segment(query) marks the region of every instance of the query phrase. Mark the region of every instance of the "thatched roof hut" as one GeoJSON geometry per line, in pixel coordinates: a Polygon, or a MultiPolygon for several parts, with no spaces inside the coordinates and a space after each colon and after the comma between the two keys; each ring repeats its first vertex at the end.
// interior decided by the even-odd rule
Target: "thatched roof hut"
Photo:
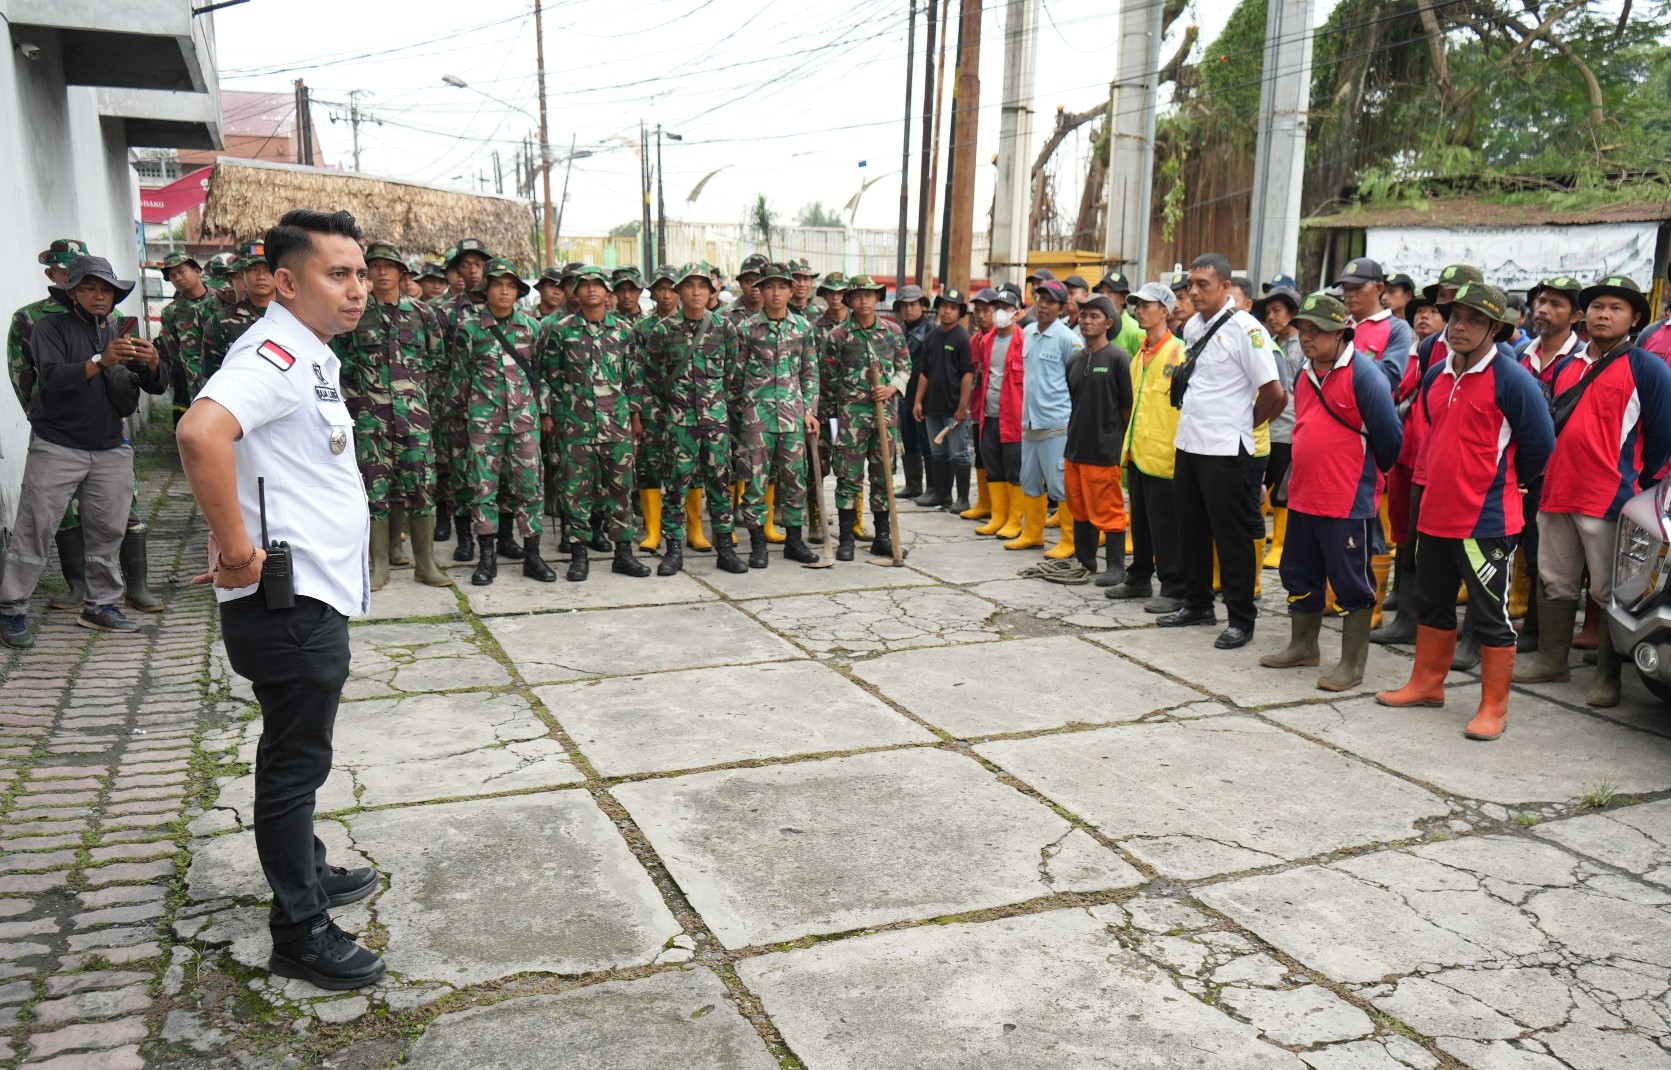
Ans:
{"type": "Polygon", "coordinates": [[[499,196],[470,194],[396,179],[376,178],[355,173],[221,156],[212,170],[203,220],[204,234],[239,241],[261,237],[287,211],[301,206],[330,211],[345,210],[354,216],[368,240],[389,240],[408,252],[443,251],[463,237],[477,237],[496,253],[528,268],[536,258],[530,239],[535,220],[530,203],[499,196]]]}

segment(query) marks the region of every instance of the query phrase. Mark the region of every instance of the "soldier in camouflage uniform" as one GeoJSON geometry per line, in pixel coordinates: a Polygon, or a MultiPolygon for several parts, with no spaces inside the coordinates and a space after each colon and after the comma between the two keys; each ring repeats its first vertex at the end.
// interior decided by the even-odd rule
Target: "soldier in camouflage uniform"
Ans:
{"type": "Polygon", "coordinates": [[[176,417],[184,412],[192,399],[193,366],[197,355],[196,347],[188,354],[181,348],[180,337],[208,311],[213,311],[218,303],[202,280],[202,268],[195,259],[182,252],[172,252],[165,257],[162,267],[163,277],[175,287],[175,296],[160,312],[160,332],[157,342],[159,350],[170,366],[170,383],[176,417]]]}
{"type": "MultiPolygon", "coordinates": [[[[646,397],[646,404],[640,415],[642,431],[635,454],[634,475],[640,511],[644,520],[644,535],[639,544],[640,549],[654,553],[660,544],[662,523],[662,494],[666,463],[665,440],[653,397],[646,397]]],[[[653,312],[645,314],[641,308],[643,285],[642,275],[636,265],[616,268],[610,277],[616,313],[632,325],[637,341],[636,353],[645,360],[649,332],[660,318],[653,312]]]]}
{"type": "Polygon", "coordinates": [[[817,311],[812,305],[812,300],[819,275],[811,267],[809,262],[805,257],[789,263],[795,284],[789,302],[789,311],[805,319],[810,325],[817,317],[817,311]]]}
{"type": "MultiPolygon", "coordinates": [[[[438,500],[437,542],[450,538],[455,523],[458,535],[452,557],[455,562],[469,562],[475,555],[468,489],[464,481],[469,442],[463,402],[451,394],[451,387],[461,376],[457,366],[463,358],[451,348],[459,325],[464,320],[477,318],[480,313],[483,272],[492,255],[478,238],[465,238],[448,251],[444,265],[450,292],[431,302],[448,348],[442,380],[447,385],[437,398],[432,392],[431,403],[436,461],[436,491],[438,500]],[[457,289],[452,288],[455,276],[459,280],[457,289]]],[[[504,553],[506,546],[499,546],[496,553],[515,561],[518,552],[504,553]]]]}
{"type": "Polygon", "coordinates": [[[571,560],[566,579],[579,583],[589,576],[588,544],[594,535],[594,517],[601,517],[614,544],[613,572],[636,577],[648,576],[650,570],[633,555],[631,497],[634,442],[641,432],[640,412],[643,406],[643,365],[634,326],[611,309],[609,273],[601,267],[583,266],[574,273],[579,313],[544,323],[538,347],[539,368],[550,393],[550,423],[562,444],[562,495],[571,545],[571,560]]]}
{"type": "Polygon", "coordinates": [[[849,318],[826,335],[820,368],[823,394],[830,397],[837,411],[838,435],[835,448],[836,502],[840,527],[837,560],[853,560],[858,496],[865,467],[869,465],[871,511],[878,529],[870,551],[875,556],[893,557],[887,502],[883,481],[891,478],[883,457],[881,433],[889,434],[891,449],[898,450],[898,432],[891,419],[878,429],[875,400],[884,402],[883,413],[892,413],[891,400],[906,387],[911,367],[903,332],[894,324],[877,317],[876,308],[885,288],[865,274],[849,279],[841,297],[850,310],[849,318]],[[872,389],[869,370],[874,363],[879,367],[880,385],[872,389]]]}
{"type": "Polygon", "coordinates": [[[707,491],[719,569],[737,574],[748,570],[737,556],[732,539],[730,399],[740,393],[740,365],[737,330],[727,318],[706,308],[714,286],[704,263],[687,263],[673,276],[681,306],[672,316],[656,319],[647,332],[646,381],[647,408],[653,408],[665,435],[666,467],[662,484],[665,506],[658,536],[666,546],[657,574],[668,577],[682,570],[685,526],[701,527],[702,489],[707,491]]]}
{"type": "Polygon", "coordinates": [[[538,299],[538,304],[533,314],[537,320],[543,320],[550,315],[561,313],[565,314],[565,297],[562,285],[562,274],[560,269],[553,267],[544,269],[534,284],[538,299]]]}
{"type": "Polygon", "coordinates": [[[400,251],[390,243],[373,242],[365,253],[372,296],[354,332],[338,335],[330,344],[341,360],[341,384],[345,402],[354,418],[356,455],[366,487],[371,518],[370,551],[371,587],[378,591],[386,584],[404,523],[409,523],[415,560],[414,580],[434,586],[453,586],[452,580],[436,567],[433,556],[435,518],[429,382],[445,356],[437,320],[417,302],[399,293],[400,251]]]}
{"type": "Polygon", "coordinates": [[[785,558],[802,563],[817,560],[801,536],[807,490],[805,436],[817,433],[818,369],[815,335],[809,322],[787,311],[793,282],[788,266],[774,262],[761,271],[762,312],[744,319],[738,327],[741,371],[739,392],[733,400],[733,416],[737,423],[737,455],[743,460],[739,473],[745,480],[741,512],[751,537],[749,567],[766,568],[768,562],[765,526],[777,497],[784,504],[785,558]]]}
{"type": "MultiPolygon", "coordinates": [[[[826,350],[825,341],[829,333],[846,320],[848,313],[841,296],[848,279],[843,272],[829,272],[816,287],[815,295],[824,301],[824,307],[812,319],[821,369],[819,381],[824,382],[822,367],[826,350]]],[[[821,388],[817,415],[820,423],[820,434],[817,441],[818,461],[824,473],[829,474],[833,469],[833,437],[829,431],[836,415],[833,397],[821,388]]],[[[808,457],[808,486],[812,486],[817,474],[813,470],[813,458],[808,457]]],[[[823,537],[823,524],[812,527],[812,541],[821,541],[823,537]]],[[[858,537],[864,537],[862,515],[858,521],[858,537]]],[[[815,503],[823,502],[821,490],[814,498],[815,503]]]]}
{"type": "Polygon", "coordinates": [[[744,259],[736,277],[739,290],[739,298],[726,309],[727,316],[737,323],[759,312],[762,307],[762,297],[759,286],[762,273],[769,263],[768,259],[764,254],[754,253],[744,259]]]}
{"type": "Polygon", "coordinates": [[[510,261],[497,257],[486,264],[477,294],[483,305],[472,313],[461,312],[453,333],[450,398],[463,408],[468,439],[464,482],[481,556],[470,581],[477,586],[491,585],[497,574],[496,531],[501,530],[501,490],[515,514],[513,521],[523,533],[523,575],[544,582],[555,582],[555,572],[540,558],[541,511],[540,450],[541,414],[549,410],[549,398],[537,369],[534,350],[540,327],[517,303],[529,290],[510,261]]]}
{"type": "Polygon", "coordinates": [[[611,288],[614,296],[616,313],[635,323],[645,315],[641,307],[641,300],[645,285],[642,273],[638,267],[629,265],[617,268],[611,273],[611,288]]]}
{"type": "Polygon", "coordinates": [[[421,300],[428,304],[447,294],[448,285],[443,257],[439,254],[425,253],[422,259],[423,266],[417,277],[418,284],[421,292],[421,300]]]}
{"type": "Polygon", "coordinates": [[[244,296],[237,302],[208,317],[204,323],[197,361],[200,377],[192,386],[197,389],[218,371],[232,344],[263,315],[276,293],[273,277],[265,257],[263,241],[250,241],[241,246],[239,258],[234,268],[243,281],[244,296]]]}
{"type": "MultiPolygon", "coordinates": [[[[680,269],[673,265],[664,265],[657,268],[653,276],[650,287],[650,294],[655,306],[651,313],[658,319],[664,319],[677,313],[681,307],[681,301],[675,287],[675,281],[680,269]]],[[[707,265],[700,265],[705,269],[707,265]]]]}

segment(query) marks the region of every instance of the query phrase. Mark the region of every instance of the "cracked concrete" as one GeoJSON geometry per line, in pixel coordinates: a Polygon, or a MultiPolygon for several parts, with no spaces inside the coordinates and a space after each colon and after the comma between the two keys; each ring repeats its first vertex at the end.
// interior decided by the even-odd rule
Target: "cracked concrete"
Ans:
{"type": "Polygon", "coordinates": [[[994,605],[969,594],[937,587],[873,590],[745,602],[741,605],[774,630],[791,637],[814,652],[850,655],[863,655],[923,646],[981,642],[998,638],[999,633],[990,621],[996,611],[994,605]]]}

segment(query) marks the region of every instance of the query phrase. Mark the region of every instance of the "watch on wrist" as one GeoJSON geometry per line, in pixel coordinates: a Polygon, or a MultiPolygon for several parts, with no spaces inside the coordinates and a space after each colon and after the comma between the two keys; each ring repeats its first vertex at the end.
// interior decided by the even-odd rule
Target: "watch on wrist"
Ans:
{"type": "Polygon", "coordinates": [[[91,362],[97,365],[102,365],[103,361],[103,354],[95,352],[90,358],[91,362]]]}

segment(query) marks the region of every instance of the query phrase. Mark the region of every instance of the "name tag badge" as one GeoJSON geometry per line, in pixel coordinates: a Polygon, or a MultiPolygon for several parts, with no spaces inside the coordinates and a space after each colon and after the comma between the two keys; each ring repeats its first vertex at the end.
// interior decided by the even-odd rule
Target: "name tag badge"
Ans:
{"type": "Polygon", "coordinates": [[[332,403],[341,403],[342,399],[338,390],[331,384],[318,363],[313,363],[312,368],[317,380],[313,387],[316,397],[316,402],[321,404],[332,403]]]}

